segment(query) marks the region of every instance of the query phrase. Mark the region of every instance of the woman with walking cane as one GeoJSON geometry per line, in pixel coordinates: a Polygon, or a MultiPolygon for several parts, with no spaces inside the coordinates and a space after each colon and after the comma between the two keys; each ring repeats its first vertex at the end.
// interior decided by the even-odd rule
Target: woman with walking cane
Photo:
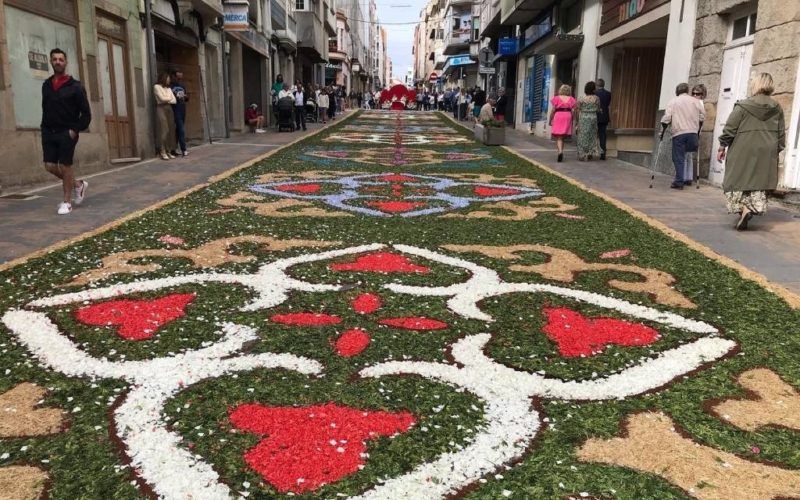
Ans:
{"type": "Polygon", "coordinates": [[[728,213],[740,214],[735,226],[739,231],[747,229],[749,220],[755,215],[763,215],[767,208],[767,191],[777,188],[778,172],[778,155],[785,147],[785,127],[784,114],[780,105],[770,97],[774,91],[773,77],[767,73],[761,73],[752,80],[750,86],[750,97],[736,103],[719,138],[720,146],[716,156],[719,162],[726,161],[723,185],[728,213]]]}

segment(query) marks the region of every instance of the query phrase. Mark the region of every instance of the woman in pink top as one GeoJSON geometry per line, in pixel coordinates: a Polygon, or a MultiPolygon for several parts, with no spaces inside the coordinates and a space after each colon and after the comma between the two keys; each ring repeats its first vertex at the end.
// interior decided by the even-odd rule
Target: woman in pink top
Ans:
{"type": "Polygon", "coordinates": [[[571,87],[565,84],[560,86],[558,94],[551,101],[551,106],[549,120],[549,124],[551,128],[551,136],[556,139],[558,153],[558,162],[563,162],[564,139],[571,137],[572,133],[576,101],[571,95],[571,87]]]}

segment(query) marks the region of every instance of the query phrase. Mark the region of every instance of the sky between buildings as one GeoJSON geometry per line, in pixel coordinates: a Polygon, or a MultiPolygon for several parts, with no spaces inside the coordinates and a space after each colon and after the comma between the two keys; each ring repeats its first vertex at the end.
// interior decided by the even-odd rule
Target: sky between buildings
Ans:
{"type": "Polygon", "coordinates": [[[384,24],[387,34],[387,51],[393,65],[393,77],[402,80],[408,70],[413,64],[412,50],[415,24],[418,22],[421,9],[426,5],[425,0],[376,0],[378,17],[382,23],[414,23],[402,25],[384,24]]]}

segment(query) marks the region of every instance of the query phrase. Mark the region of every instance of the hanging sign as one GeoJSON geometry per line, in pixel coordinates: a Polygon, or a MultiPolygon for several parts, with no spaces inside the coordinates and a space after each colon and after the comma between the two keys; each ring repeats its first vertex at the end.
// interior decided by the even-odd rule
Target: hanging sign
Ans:
{"type": "Polygon", "coordinates": [[[224,31],[249,31],[249,0],[230,0],[225,2],[223,6],[224,10],[224,31]]]}
{"type": "Polygon", "coordinates": [[[518,49],[518,38],[512,37],[503,37],[498,42],[499,55],[513,55],[517,53],[518,49]]]}

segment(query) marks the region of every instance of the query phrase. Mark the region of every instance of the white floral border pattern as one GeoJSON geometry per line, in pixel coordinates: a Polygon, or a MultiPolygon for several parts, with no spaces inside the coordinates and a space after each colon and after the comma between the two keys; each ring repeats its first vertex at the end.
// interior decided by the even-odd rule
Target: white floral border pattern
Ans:
{"type": "MultiPolygon", "coordinates": [[[[713,325],[595,293],[544,284],[504,282],[495,271],[465,260],[408,245],[392,245],[396,251],[466,270],[472,275],[463,283],[441,287],[425,287],[388,284],[384,288],[403,295],[448,297],[448,309],[462,317],[490,322],[494,320],[477,306],[481,300],[510,293],[548,293],[619,312],[631,317],[705,335],[699,339],[671,349],[608,377],[579,381],[564,381],[513,369],[489,358],[483,350],[491,338],[489,334],[468,335],[451,346],[455,363],[395,361],[379,363],[360,371],[362,378],[414,374],[471,392],[485,403],[485,425],[476,433],[469,445],[458,451],[449,452],[398,477],[389,478],[357,498],[368,499],[425,499],[450,496],[524,454],[541,428],[541,417],[532,404],[537,397],[570,400],[600,400],[621,399],[652,391],[735,350],[735,342],[720,337],[713,325]]],[[[184,285],[210,282],[240,284],[254,290],[256,299],[241,308],[245,311],[267,309],[285,302],[290,291],[318,292],[343,290],[344,285],[316,284],[296,280],[287,274],[289,268],[298,264],[328,260],[383,249],[387,245],[375,244],[285,258],[264,265],[254,274],[207,273],[139,281],[55,296],[30,302],[27,309],[8,310],[1,320],[41,363],[68,376],[126,380],[132,388],[112,417],[134,468],[159,497],[167,499],[222,499],[235,495],[208,464],[181,446],[181,436],[169,430],[163,417],[164,406],[170,398],[190,385],[226,374],[260,368],[285,369],[308,375],[320,375],[324,368],[317,361],[287,354],[270,353],[235,355],[246,342],[257,339],[257,332],[250,327],[228,323],[220,324],[220,339],[210,346],[170,356],[141,361],[116,362],[95,358],[80,350],[44,313],[32,309],[93,301],[184,285]]]]}

